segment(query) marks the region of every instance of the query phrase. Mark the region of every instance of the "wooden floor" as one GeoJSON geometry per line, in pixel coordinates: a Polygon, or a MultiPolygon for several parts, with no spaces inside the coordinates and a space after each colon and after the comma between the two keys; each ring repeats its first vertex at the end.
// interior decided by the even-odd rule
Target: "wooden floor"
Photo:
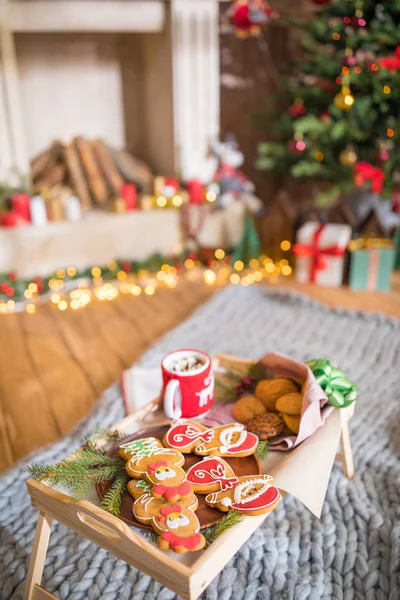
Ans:
{"type": "MultiPolygon", "coordinates": [[[[85,416],[105,389],[118,378],[123,369],[132,364],[156,339],[185,318],[214,292],[215,288],[198,283],[183,282],[174,290],[161,290],[151,297],[123,295],[108,303],[94,301],[84,310],[60,312],[54,305],[42,305],[33,316],[23,313],[0,315],[0,470],[4,470],[32,450],[66,435],[78,420],[85,416]]],[[[311,285],[301,285],[288,281],[279,282],[279,287],[305,293],[329,305],[381,312],[400,318],[400,273],[396,273],[390,294],[375,294],[355,293],[345,289],[334,290],[311,285]]]]}

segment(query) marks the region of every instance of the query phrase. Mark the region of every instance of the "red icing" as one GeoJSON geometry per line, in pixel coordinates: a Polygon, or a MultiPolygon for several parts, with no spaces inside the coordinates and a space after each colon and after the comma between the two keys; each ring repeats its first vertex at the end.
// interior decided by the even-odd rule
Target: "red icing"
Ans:
{"type": "Polygon", "coordinates": [[[178,505],[171,505],[173,506],[168,506],[161,508],[160,513],[166,517],[173,513],[182,513],[182,507],[178,505]]]}
{"type": "Polygon", "coordinates": [[[161,532],[161,538],[169,543],[171,548],[175,548],[184,547],[189,550],[192,550],[196,548],[201,545],[202,538],[200,533],[196,533],[191,536],[186,537],[179,536],[171,531],[161,532]]]}
{"type": "Polygon", "coordinates": [[[190,484],[186,481],[178,486],[173,487],[162,484],[156,484],[153,489],[156,495],[164,496],[167,500],[171,500],[173,498],[177,496],[188,496],[192,492],[192,488],[190,484]]]}
{"type": "Polygon", "coordinates": [[[226,467],[221,461],[214,457],[210,457],[192,466],[187,473],[187,479],[190,483],[202,486],[202,485],[206,486],[214,483],[219,482],[221,487],[221,491],[225,491],[233,488],[238,481],[238,478],[234,476],[230,477],[226,477],[226,467]]]}
{"type": "Polygon", "coordinates": [[[187,423],[178,423],[170,428],[166,437],[168,445],[174,448],[183,448],[201,440],[205,443],[209,443],[213,439],[214,435],[213,429],[200,430],[195,424],[187,423]]]}
{"type": "Polygon", "coordinates": [[[249,451],[256,447],[258,443],[258,436],[250,432],[246,432],[247,434],[242,444],[233,448],[228,448],[228,454],[236,454],[249,451]]]}
{"type": "Polygon", "coordinates": [[[265,492],[253,500],[245,503],[233,503],[231,506],[232,509],[237,509],[243,512],[258,510],[266,508],[273,504],[280,498],[280,494],[278,490],[275,486],[270,486],[265,492]]]}
{"type": "Polygon", "coordinates": [[[159,467],[168,465],[168,462],[165,460],[160,460],[153,463],[150,463],[147,468],[147,471],[150,473],[154,473],[159,467]]]}

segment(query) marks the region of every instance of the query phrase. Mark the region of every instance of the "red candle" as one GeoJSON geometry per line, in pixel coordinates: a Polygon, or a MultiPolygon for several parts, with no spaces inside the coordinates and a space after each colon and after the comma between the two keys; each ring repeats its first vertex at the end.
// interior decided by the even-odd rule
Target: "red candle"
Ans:
{"type": "Polygon", "coordinates": [[[187,187],[189,195],[189,200],[190,204],[202,204],[205,196],[203,183],[198,180],[194,179],[187,182],[187,187]]]}
{"type": "Polygon", "coordinates": [[[21,217],[26,221],[30,222],[30,196],[26,193],[20,193],[13,195],[11,199],[12,211],[13,212],[21,217]]]}
{"type": "Polygon", "coordinates": [[[137,190],[135,185],[131,183],[125,183],[121,189],[121,195],[125,203],[125,207],[126,211],[129,211],[137,209],[137,190]]]}

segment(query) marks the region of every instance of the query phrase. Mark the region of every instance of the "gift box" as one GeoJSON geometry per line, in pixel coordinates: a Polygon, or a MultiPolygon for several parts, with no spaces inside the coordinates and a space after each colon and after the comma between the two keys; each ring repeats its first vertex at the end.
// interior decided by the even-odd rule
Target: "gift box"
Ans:
{"type": "Polygon", "coordinates": [[[390,289],[390,278],[394,267],[396,251],[394,245],[391,240],[375,238],[371,239],[365,238],[353,240],[349,243],[350,258],[350,264],[349,285],[351,289],[355,290],[378,291],[385,292],[390,289]]]}
{"type": "Polygon", "coordinates": [[[293,247],[293,252],[296,257],[296,280],[301,283],[314,282],[324,286],[339,287],[343,282],[344,260],[351,235],[351,226],[328,223],[322,224],[310,222],[304,224],[297,233],[297,242],[293,247]]]}

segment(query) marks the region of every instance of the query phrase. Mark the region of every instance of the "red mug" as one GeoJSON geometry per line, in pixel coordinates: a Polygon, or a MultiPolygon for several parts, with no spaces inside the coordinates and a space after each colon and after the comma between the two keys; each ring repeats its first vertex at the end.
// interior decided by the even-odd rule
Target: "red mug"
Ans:
{"type": "Polygon", "coordinates": [[[183,349],[166,355],[161,364],[163,381],[162,395],[164,404],[164,410],[167,416],[172,419],[197,417],[206,413],[211,409],[214,398],[214,377],[212,369],[211,358],[204,352],[193,349],[183,349]],[[174,369],[175,362],[189,357],[194,357],[199,359],[203,363],[201,367],[193,370],[183,371],[178,371],[174,369]]]}

